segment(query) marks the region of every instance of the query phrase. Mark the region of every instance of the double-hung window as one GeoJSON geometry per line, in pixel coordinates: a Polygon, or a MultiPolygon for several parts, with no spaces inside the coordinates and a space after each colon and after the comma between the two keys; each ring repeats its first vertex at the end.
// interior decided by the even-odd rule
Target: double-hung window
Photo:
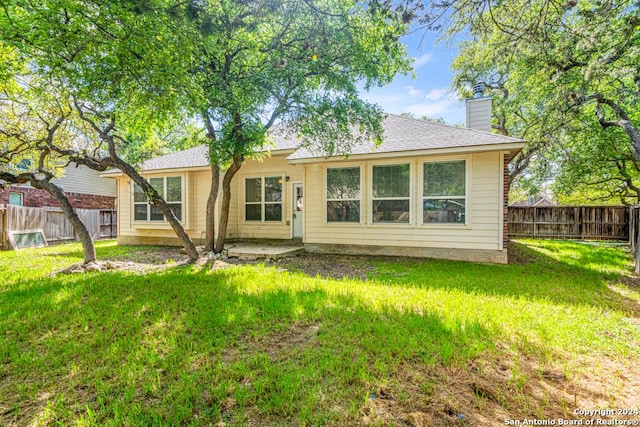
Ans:
{"type": "MultiPolygon", "coordinates": [[[[170,208],[178,220],[182,220],[183,205],[182,188],[182,176],[171,176],[169,177],[157,177],[148,179],[149,183],[167,203],[170,208]]],[[[164,221],[165,217],[158,208],[150,204],[142,188],[134,183],[134,219],[137,221],[164,221]]]]}
{"type": "Polygon", "coordinates": [[[410,164],[398,164],[396,165],[374,165],[372,179],[372,219],[373,223],[410,223],[410,164]]]}
{"type": "Polygon", "coordinates": [[[273,176],[271,177],[249,178],[245,179],[245,221],[282,221],[282,176],[273,176]]]}
{"type": "Polygon", "coordinates": [[[357,223],[361,221],[361,190],[360,167],[345,167],[341,168],[328,168],[326,186],[327,191],[326,195],[327,205],[327,222],[355,222],[357,223]]]}
{"type": "Polygon", "coordinates": [[[460,161],[428,162],[423,163],[423,223],[459,223],[464,224],[466,220],[466,160],[458,160],[460,161]]]}

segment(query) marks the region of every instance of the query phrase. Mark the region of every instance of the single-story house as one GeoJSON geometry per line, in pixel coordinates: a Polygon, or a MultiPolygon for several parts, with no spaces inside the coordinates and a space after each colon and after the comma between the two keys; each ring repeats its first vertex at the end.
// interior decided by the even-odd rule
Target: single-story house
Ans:
{"type": "MultiPolygon", "coordinates": [[[[467,122],[476,129],[454,127],[390,114],[384,119],[384,142],[377,147],[367,144],[356,146],[349,157],[340,156],[330,157],[299,146],[299,142],[277,126],[272,133],[275,144],[263,159],[247,159],[232,181],[232,197],[227,235],[230,240],[255,239],[301,239],[306,251],[316,253],[395,255],[439,258],[502,263],[506,263],[508,163],[524,146],[523,140],[490,133],[491,97],[481,97],[467,101],[467,122]]],[[[152,159],[142,164],[141,173],[162,193],[196,244],[204,240],[206,205],[210,183],[210,169],[205,145],[152,159]]],[[[118,183],[118,244],[139,244],[180,245],[161,213],[147,202],[143,193],[125,175],[112,171],[102,175],[115,178],[118,183]]]]}

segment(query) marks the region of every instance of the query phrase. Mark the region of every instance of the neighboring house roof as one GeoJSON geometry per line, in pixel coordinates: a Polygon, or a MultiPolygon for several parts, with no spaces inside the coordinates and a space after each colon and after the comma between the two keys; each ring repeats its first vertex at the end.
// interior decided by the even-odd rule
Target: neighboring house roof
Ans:
{"type": "MultiPolygon", "coordinates": [[[[69,193],[84,194],[111,197],[116,197],[116,184],[113,179],[103,178],[100,172],[96,171],[84,166],[71,163],[64,168],[64,173],[61,177],[52,179],[52,182],[61,188],[64,192],[69,193]]],[[[9,187],[21,187],[32,188],[28,182],[24,184],[13,184],[9,187]]],[[[0,184],[5,182],[0,180],[0,184]]]]}
{"type": "MultiPolygon", "coordinates": [[[[520,149],[524,141],[520,139],[505,136],[471,129],[455,127],[391,114],[387,114],[382,124],[384,133],[382,144],[375,148],[372,143],[359,144],[353,147],[351,155],[371,155],[441,149],[492,146],[515,144],[513,148],[520,149]]],[[[189,149],[148,160],[141,165],[141,171],[168,169],[182,169],[209,166],[207,146],[203,145],[189,149]]],[[[270,132],[274,143],[263,150],[273,152],[296,150],[286,159],[294,161],[301,161],[328,157],[326,153],[306,147],[298,148],[302,142],[289,132],[284,125],[273,126],[270,132]]],[[[107,171],[106,174],[119,173],[119,171],[107,171]]]]}
{"type": "Polygon", "coordinates": [[[511,206],[516,207],[530,207],[534,206],[538,207],[542,207],[557,206],[554,202],[547,197],[542,195],[539,195],[534,198],[529,198],[525,200],[522,200],[512,204],[511,206]]]}

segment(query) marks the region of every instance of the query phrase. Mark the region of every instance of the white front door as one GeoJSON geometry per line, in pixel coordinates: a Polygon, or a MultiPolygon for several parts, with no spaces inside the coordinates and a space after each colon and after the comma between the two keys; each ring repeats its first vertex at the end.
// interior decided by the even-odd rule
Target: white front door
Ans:
{"type": "Polygon", "coordinates": [[[303,188],[302,183],[293,183],[292,186],[293,191],[292,192],[293,199],[292,202],[293,211],[292,216],[292,230],[293,238],[302,238],[303,222],[303,188]]]}

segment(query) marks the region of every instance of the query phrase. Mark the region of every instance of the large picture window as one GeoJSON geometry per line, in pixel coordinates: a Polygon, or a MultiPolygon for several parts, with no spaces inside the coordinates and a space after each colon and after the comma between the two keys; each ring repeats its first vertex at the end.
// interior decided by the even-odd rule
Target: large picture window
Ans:
{"type": "Polygon", "coordinates": [[[410,164],[400,164],[398,165],[379,165],[373,166],[372,187],[372,217],[373,223],[410,223],[410,164]]]}
{"type": "Polygon", "coordinates": [[[433,162],[427,162],[423,164],[423,223],[465,223],[466,219],[466,161],[433,162]]]}
{"type": "Polygon", "coordinates": [[[245,221],[282,221],[282,176],[250,178],[245,179],[245,221]]]}
{"type": "Polygon", "coordinates": [[[327,191],[326,195],[327,203],[327,222],[361,222],[361,196],[360,173],[360,167],[349,167],[347,168],[328,168],[326,185],[327,191]]]}
{"type": "MultiPolygon", "coordinates": [[[[178,176],[172,176],[170,177],[161,177],[149,178],[148,181],[151,185],[167,203],[170,208],[178,220],[182,220],[183,205],[182,194],[182,177],[178,176]]],[[[158,208],[150,204],[141,187],[134,183],[134,192],[133,196],[134,208],[134,219],[137,221],[165,221],[165,217],[158,208]]]]}

